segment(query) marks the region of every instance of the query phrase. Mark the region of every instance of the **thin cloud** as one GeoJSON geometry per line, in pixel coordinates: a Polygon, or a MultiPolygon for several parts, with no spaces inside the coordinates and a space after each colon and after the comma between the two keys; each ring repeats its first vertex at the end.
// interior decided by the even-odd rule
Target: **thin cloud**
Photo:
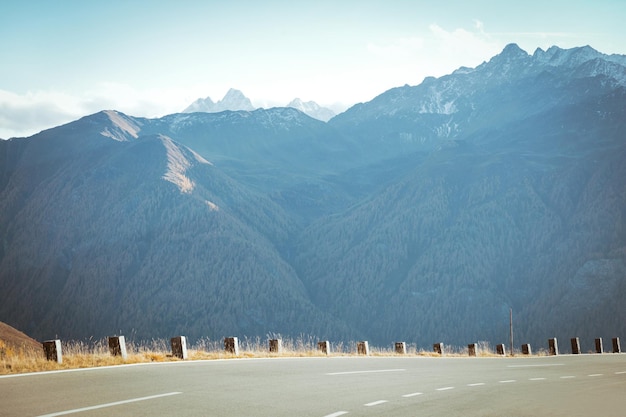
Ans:
{"type": "Polygon", "coordinates": [[[0,138],[7,139],[13,137],[21,137],[30,136],[46,129],[72,121],[84,116],[104,110],[115,109],[134,116],[155,117],[178,112],[192,101],[184,99],[190,94],[176,90],[158,90],[138,91],[127,85],[118,83],[104,82],[98,84],[94,88],[80,95],[73,95],[57,91],[38,91],[19,94],[4,90],[0,90],[0,138]]]}
{"type": "Polygon", "coordinates": [[[429,28],[431,35],[432,49],[437,53],[438,61],[459,64],[456,66],[468,66],[477,64],[499,52],[501,49],[501,43],[490,34],[485,31],[483,23],[479,21],[475,20],[474,25],[475,30],[469,30],[462,28],[457,28],[451,31],[446,30],[437,24],[431,24],[429,28]]]}
{"type": "Polygon", "coordinates": [[[75,98],[61,92],[31,92],[21,95],[0,89],[0,138],[5,138],[29,136],[50,127],[68,122],[75,118],[79,111],[75,98]]]}
{"type": "Polygon", "coordinates": [[[372,42],[367,45],[367,50],[376,58],[384,61],[389,73],[397,74],[397,85],[418,82],[426,76],[441,76],[449,73],[462,66],[476,66],[502,50],[503,44],[486,32],[483,23],[475,19],[471,28],[456,28],[452,30],[448,30],[435,23],[423,28],[422,33],[417,36],[401,37],[384,42],[372,42]]]}

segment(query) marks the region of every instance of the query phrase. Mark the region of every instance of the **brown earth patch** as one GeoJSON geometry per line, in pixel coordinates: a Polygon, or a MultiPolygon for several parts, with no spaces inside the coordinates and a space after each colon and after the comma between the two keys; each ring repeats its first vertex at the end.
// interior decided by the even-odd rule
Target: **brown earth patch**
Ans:
{"type": "Polygon", "coordinates": [[[22,332],[5,323],[0,322],[0,340],[8,347],[15,349],[30,351],[42,351],[42,347],[41,343],[31,338],[22,332]]]}

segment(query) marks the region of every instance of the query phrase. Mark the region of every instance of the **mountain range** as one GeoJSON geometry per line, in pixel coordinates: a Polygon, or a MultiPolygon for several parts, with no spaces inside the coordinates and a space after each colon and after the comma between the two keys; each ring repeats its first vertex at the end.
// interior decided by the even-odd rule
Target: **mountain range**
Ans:
{"type": "Polygon", "coordinates": [[[200,98],[195,101],[185,109],[184,108],[183,113],[203,112],[212,113],[222,112],[227,110],[236,111],[238,110],[251,111],[255,109],[250,100],[241,91],[230,88],[221,101],[214,102],[210,97],[203,98],[205,99],[200,98]]]}
{"type": "Polygon", "coordinates": [[[182,113],[151,120],[106,110],[29,137],[0,141],[0,298],[0,319],[38,339],[55,337],[79,339],[123,333],[140,340],[184,334],[191,338],[309,334],[327,340],[366,340],[383,345],[402,340],[428,349],[435,342],[462,345],[475,341],[508,342],[510,309],[514,314],[515,341],[543,347],[549,337],[580,337],[586,350],[595,338],[625,335],[626,321],[621,303],[626,293],[626,61],[626,56],[605,55],[589,47],[537,49],[531,56],[512,43],[486,63],[414,85],[394,88],[323,123],[294,108],[182,113]]]}
{"type": "MultiPolygon", "coordinates": [[[[219,102],[213,102],[210,97],[200,98],[183,110],[183,113],[192,113],[197,112],[216,113],[224,111],[252,111],[256,109],[249,98],[246,97],[241,91],[231,88],[219,102]]],[[[303,102],[301,99],[297,98],[287,104],[286,107],[294,108],[308,115],[313,118],[326,122],[336,115],[331,109],[320,106],[313,101],[303,102]]]]}

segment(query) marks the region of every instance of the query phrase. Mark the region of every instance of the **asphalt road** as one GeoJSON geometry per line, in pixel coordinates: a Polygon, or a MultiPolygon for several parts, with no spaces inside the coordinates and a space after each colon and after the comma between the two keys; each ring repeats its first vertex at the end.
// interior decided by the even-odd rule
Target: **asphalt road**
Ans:
{"type": "Polygon", "coordinates": [[[313,416],[317,417],[360,416],[498,416],[591,416],[626,416],[626,354],[605,354],[600,355],[563,355],[555,357],[478,358],[356,357],[240,359],[134,365],[0,377],[0,416],[181,416],[313,416]]]}

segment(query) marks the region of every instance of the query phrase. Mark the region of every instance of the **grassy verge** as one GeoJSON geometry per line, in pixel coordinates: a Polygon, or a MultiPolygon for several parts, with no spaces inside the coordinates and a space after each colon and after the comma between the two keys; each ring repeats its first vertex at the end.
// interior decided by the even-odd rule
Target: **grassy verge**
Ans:
{"type": "MultiPolygon", "coordinates": [[[[109,351],[107,339],[86,342],[74,341],[62,342],[62,364],[46,360],[43,349],[38,350],[28,347],[10,346],[0,340],[0,375],[107,366],[141,363],[179,361],[180,359],[172,357],[169,340],[160,339],[139,343],[127,343],[127,358],[123,359],[119,356],[112,356],[109,351]]],[[[248,358],[293,357],[315,357],[357,355],[356,342],[346,343],[331,343],[331,355],[325,355],[317,349],[317,339],[302,336],[296,339],[282,339],[283,347],[281,353],[269,353],[268,341],[257,338],[240,340],[240,351],[238,356],[225,352],[222,340],[201,339],[188,348],[188,360],[204,360],[248,358]]],[[[397,354],[393,348],[370,347],[370,356],[385,357],[393,356],[404,357],[438,357],[438,354],[408,345],[406,354],[397,354]]],[[[487,343],[482,342],[478,344],[477,357],[498,357],[487,343]]],[[[466,347],[446,347],[445,356],[463,357],[468,355],[466,347]]]]}

